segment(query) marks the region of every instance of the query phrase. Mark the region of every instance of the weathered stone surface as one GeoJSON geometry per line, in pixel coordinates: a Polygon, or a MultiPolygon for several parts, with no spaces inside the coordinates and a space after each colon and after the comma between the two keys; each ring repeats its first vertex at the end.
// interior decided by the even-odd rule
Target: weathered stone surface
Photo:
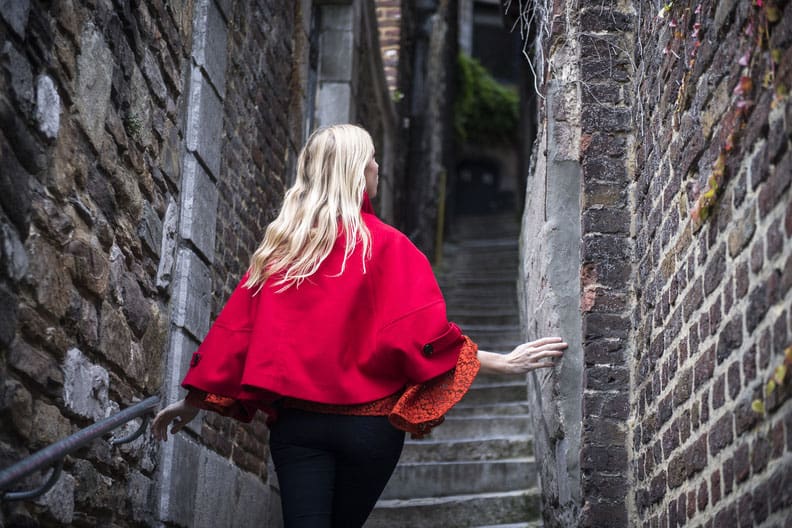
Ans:
{"type": "Polygon", "coordinates": [[[199,68],[193,67],[190,77],[190,99],[186,131],[186,142],[187,148],[200,158],[216,179],[219,175],[220,171],[221,132],[223,120],[223,110],[222,103],[213,89],[204,77],[199,68]]]}
{"type": "Polygon", "coordinates": [[[114,60],[113,56],[102,35],[92,23],[88,22],[81,33],[80,50],[77,60],[77,90],[75,102],[80,114],[80,118],[88,136],[96,149],[101,151],[104,140],[104,126],[108,105],[110,101],[110,92],[114,60]]]}
{"type": "Polygon", "coordinates": [[[174,275],[175,268],[179,215],[178,207],[173,199],[170,198],[168,204],[163,224],[160,255],[161,257],[157,272],[157,288],[161,290],[165,290],[169,288],[174,275]]]}
{"type": "Polygon", "coordinates": [[[148,200],[143,202],[142,217],[138,229],[138,234],[147,250],[159,258],[160,254],[163,232],[163,224],[156,211],[148,200]]]}
{"type": "Polygon", "coordinates": [[[31,116],[35,102],[35,98],[33,82],[33,74],[29,63],[10,41],[6,41],[0,54],[2,61],[2,65],[11,77],[11,93],[19,106],[26,116],[31,116]]]}
{"type": "Polygon", "coordinates": [[[152,490],[153,484],[152,480],[138,471],[132,471],[128,476],[127,497],[131,505],[132,517],[135,521],[144,522],[150,525],[153,521],[153,517],[150,505],[150,497],[152,490]]]}
{"type": "Polygon", "coordinates": [[[149,321],[140,342],[143,369],[139,380],[148,391],[153,392],[160,388],[163,376],[162,371],[164,364],[162,358],[167,352],[167,341],[170,321],[167,316],[166,312],[161,311],[158,305],[151,303],[149,321]]]}
{"type": "Polygon", "coordinates": [[[0,264],[5,276],[14,281],[19,281],[26,275],[29,262],[27,254],[16,230],[4,223],[0,223],[0,264]]]}
{"type": "Polygon", "coordinates": [[[20,38],[24,39],[30,8],[30,4],[29,0],[0,0],[0,14],[5,21],[10,25],[20,38]]]}
{"type": "Polygon", "coordinates": [[[328,82],[322,84],[318,92],[316,105],[317,111],[316,119],[320,126],[328,126],[333,124],[344,123],[349,121],[350,110],[352,105],[351,95],[351,89],[348,83],[328,82]]]}
{"type": "Polygon", "coordinates": [[[202,340],[208,331],[210,323],[210,315],[211,277],[205,264],[191,251],[187,249],[181,249],[178,254],[176,277],[177,288],[173,296],[173,322],[188,331],[197,339],[202,340]]]}
{"type": "Polygon", "coordinates": [[[62,415],[57,407],[50,405],[39,400],[35,400],[33,409],[32,442],[38,446],[43,446],[51,444],[68,436],[72,433],[72,427],[69,421],[62,415]]]}
{"type": "Polygon", "coordinates": [[[60,126],[60,98],[58,94],[52,78],[46,75],[41,75],[37,78],[36,89],[36,108],[35,117],[38,123],[39,129],[48,139],[56,139],[60,126]]]}
{"type": "MultiPolygon", "coordinates": [[[[2,154],[3,170],[0,174],[0,203],[5,213],[17,229],[19,235],[23,239],[27,237],[30,222],[32,197],[29,186],[29,182],[32,177],[22,165],[4,140],[0,148],[0,156],[2,154]]],[[[1,133],[0,138],[4,138],[1,133]]]]}
{"type": "Polygon", "coordinates": [[[59,522],[65,525],[69,525],[73,522],[75,506],[74,501],[75,490],[78,484],[75,478],[70,473],[63,473],[50,491],[45,494],[36,500],[37,503],[46,506],[53,517],[59,522]]]}
{"type": "Polygon", "coordinates": [[[98,365],[91,363],[79,349],[73,348],[68,351],[63,367],[64,377],[64,390],[63,394],[64,402],[68,408],[80,415],[97,421],[106,418],[110,409],[108,396],[109,382],[109,376],[107,370],[98,365]]]}
{"type": "Polygon", "coordinates": [[[210,263],[214,260],[216,219],[218,199],[218,193],[217,188],[197,160],[192,155],[185,155],[182,182],[183,187],[181,210],[180,229],[182,238],[192,241],[195,246],[210,263]]]}
{"type": "Polygon", "coordinates": [[[121,369],[125,369],[129,368],[132,357],[132,337],[129,328],[123,315],[110,304],[107,302],[103,302],[100,315],[100,350],[105,356],[121,369]]]}
{"type": "Polygon", "coordinates": [[[192,53],[196,63],[205,69],[211,81],[222,97],[225,92],[225,77],[227,57],[227,31],[225,21],[216,3],[210,0],[201,0],[195,3],[192,53]]]}
{"type": "Polygon", "coordinates": [[[19,382],[12,379],[8,379],[0,390],[0,410],[10,415],[11,422],[19,435],[24,439],[29,439],[32,433],[33,421],[33,401],[30,392],[19,382]]]}
{"type": "Polygon", "coordinates": [[[110,272],[109,261],[103,250],[99,245],[98,241],[94,241],[80,237],[75,237],[66,245],[65,250],[73,259],[73,283],[83,286],[101,298],[107,290],[110,272]]]}
{"type": "Polygon", "coordinates": [[[0,285],[0,345],[7,347],[13,339],[16,331],[17,319],[17,306],[18,300],[15,294],[2,285],[0,285]]]}
{"type": "Polygon", "coordinates": [[[63,383],[63,376],[54,358],[39,349],[32,346],[18,337],[11,345],[6,355],[8,365],[25,374],[33,381],[41,385],[46,389],[50,390],[55,389],[60,393],[60,388],[63,383]]]}

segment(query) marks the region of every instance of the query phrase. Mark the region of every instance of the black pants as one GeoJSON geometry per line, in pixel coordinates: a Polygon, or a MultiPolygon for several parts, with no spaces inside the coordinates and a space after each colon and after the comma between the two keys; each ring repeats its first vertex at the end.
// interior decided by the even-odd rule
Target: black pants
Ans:
{"type": "Polygon", "coordinates": [[[359,528],[365,522],[393,472],[402,451],[405,434],[392,426],[384,416],[351,416],[316,413],[292,409],[283,409],[270,432],[270,447],[280,487],[285,528],[359,528]]]}

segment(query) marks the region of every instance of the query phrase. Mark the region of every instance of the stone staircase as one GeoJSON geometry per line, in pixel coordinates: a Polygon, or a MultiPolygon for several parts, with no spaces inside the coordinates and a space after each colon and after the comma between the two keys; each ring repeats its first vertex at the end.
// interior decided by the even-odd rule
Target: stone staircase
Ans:
{"type": "MultiPolygon", "coordinates": [[[[400,463],[365,528],[432,527],[526,528],[542,526],[539,511],[540,496],[526,405],[526,386],[524,376],[507,376],[479,375],[465,398],[449,413],[444,424],[434,430],[430,436],[421,440],[407,440],[400,463]]],[[[515,288],[517,275],[519,226],[513,214],[499,216],[465,217],[455,224],[455,236],[444,246],[444,261],[436,271],[448,305],[449,319],[456,322],[482,349],[497,352],[508,352],[521,338],[515,288]]]]}

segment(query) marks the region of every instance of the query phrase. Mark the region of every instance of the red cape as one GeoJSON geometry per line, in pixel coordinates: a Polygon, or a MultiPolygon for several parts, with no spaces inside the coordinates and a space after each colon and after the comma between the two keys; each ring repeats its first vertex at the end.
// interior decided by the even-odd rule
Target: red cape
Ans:
{"type": "Polygon", "coordinates": [[[191,367],[182,383],[184,387],[238,400],[249,414],[235,417],[248,421],[255,410],[283,395],[321,403],[349,405],[369,402],[395,393],[408,384],[421,383],[454,368],[464,340],[458,327],[447,320],[445,303],[427,259],[402,233],[380,221],[373,214],[363,212],[363,220],[371,234],[372,252],[364,274],[360,246],[349,256],[344,273],[340,275],[345,240],[340,236],[331,253],[311,278],[278,294],[278,285],[266,283],[260,292],[243,287],[248,275],[243,277],[191,361],[191,367]]]}

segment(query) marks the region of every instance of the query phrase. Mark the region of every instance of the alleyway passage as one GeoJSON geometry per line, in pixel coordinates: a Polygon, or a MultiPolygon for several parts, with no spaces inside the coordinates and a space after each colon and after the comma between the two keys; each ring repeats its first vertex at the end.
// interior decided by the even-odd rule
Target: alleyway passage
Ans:
{"type": "MultiPolygon", "coordinates": [[[[492,526],[515,528],[539,526],[539,493],[526,405],[526,388],[524,376],[506,378],[482,375],[478,377],[471,391],[429,438],[421,440],[408,440],[400,464],[366,527],[371,528],[387,527],[492,526]]],[[[506,352],[521,340],[515,287],[517,275],[519,226],[512,212],[504,215],[473,216],[460,219],[456,225],[454,239],[445,244],[443,264],[436,271],[447,301],[450,320],[454,321],[484,350],[506,352]]]]}

